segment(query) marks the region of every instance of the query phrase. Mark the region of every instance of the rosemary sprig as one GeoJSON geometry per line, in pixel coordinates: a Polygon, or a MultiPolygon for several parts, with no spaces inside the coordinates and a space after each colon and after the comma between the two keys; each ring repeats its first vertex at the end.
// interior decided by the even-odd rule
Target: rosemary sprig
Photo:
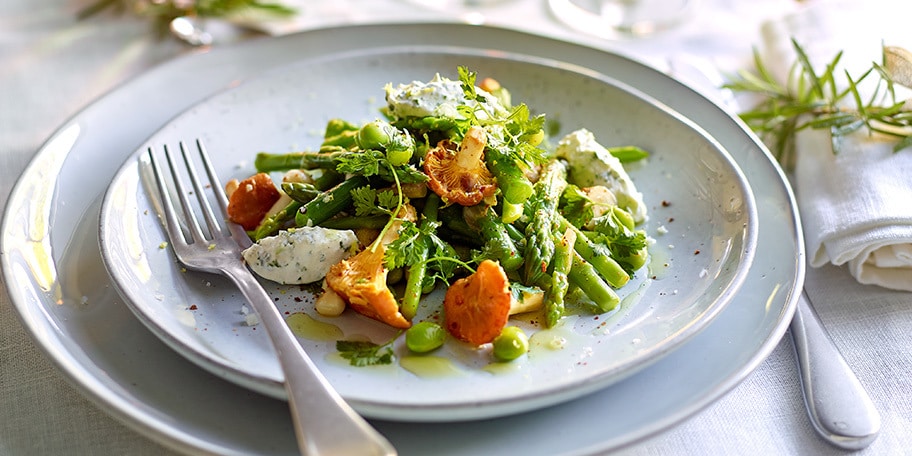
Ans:
{"type": "Polygon", "coordinates": [[[847,71],[838,69],[843,53],[839,51],[818,74],[813,67],[805,50],[793,38],[792,43],[798,59],[792,66],[785,84],[776,80],[755,49],[754,54],[755,71],[742,70],[724,87],[736,92],[753,94],[760,100],[753,108],[740,113],[740,117],[769,145],[774,156],[783,166],[790,166],[794,157],[794,137],[797,132],[808,128],[830,130],[834,153],[838,153],[838,138],[866,128],[869,133],[879,133],[897,138],[894,152],[912,145],[912,111],[906,107],[905,100],[897,100],[896,85],[903,85],[893,79],[894,70],[907,70],[912,61],[887,57],[889,50],[895,57],[897,50],[902,55],[909,55],[904,50],[884,47],[884,64],[873,62],[871,68],[855,78],[847,71]],[[864,83],[870,95],[866,97],[860,87],[864,83]]]}

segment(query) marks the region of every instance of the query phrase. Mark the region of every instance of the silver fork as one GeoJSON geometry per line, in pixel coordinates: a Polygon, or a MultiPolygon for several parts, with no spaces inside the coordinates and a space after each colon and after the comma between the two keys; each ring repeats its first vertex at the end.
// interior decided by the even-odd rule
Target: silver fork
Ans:
{"type": "Polygon", "coordinates": [[[266,292],[243,263],[241,254],[242,246],[249,245],[249,239],[240,226],[226,221],[227,200],[202,142],[197,140],[197,148],[209,180],[209,185],[220,207],[221,218],[215,215],[204,187],[197,175],[193,159],[189,157],[185,144],[180,142],[180,152],[207,228],[203,230],[171,153],[165,145],[164,150],[174,190],[182,210],[183,221],[190,236],[189,241],[185,235],[162,169],[155,157],[152,147],[148,149],[148,156],[154,172],[162,204],[163,220],[172,248],[180,262],[191,269],[224,275],[238,287],[258,315],[270,338],[285,376],[285,385],[300,452],[307,455],[395,455],[396,451],[389,442],[346,403],[319,371],[300,345],[266,292]]]}

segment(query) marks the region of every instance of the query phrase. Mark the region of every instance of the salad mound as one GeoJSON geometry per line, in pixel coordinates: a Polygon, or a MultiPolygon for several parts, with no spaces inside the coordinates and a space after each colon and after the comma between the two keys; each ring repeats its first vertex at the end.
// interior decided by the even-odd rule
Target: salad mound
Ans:
{"type": "MultiPolygon", "coordinates": [[[[325,316],[338,315],[347,308],[406,332],[407,339],[420,340],[419,328],[438,339],[443,332],[435,321],[415,322],[419,300],[440,284],[447,286],[443,307],[444,329],[456,340],[475,346],[497,342],[498,346],[524,347],[525,336],[516,326],[508,326],[510,314],[539,311],[541,324],[551,328],[565,316],[570,299],[596,314],[612,311],[620,301],[617,291],[646,263],[648,238],[640,226],[647,218],[645,203],[622,164],[649,155],[637,147],[604,148],[584,127],[570,133],[551,146],[544,114],[534,114],[526,104],[513,104],[508,90],[490,77],[476,84],[476,74],[461,66],[455,80],[436,75],[429,81],[387,86],[382,118],[359,126],[340,118],[328,121],[319,150],[279,154],[261,152],[255,158],[256,174],[245,181],[229,183],[229,218],[243,225],[256,243],[244,257],[256,274],[282,284],[324,281],[316,309],[325,316]],[[264,184],[264,174],[285,173],[280,184],[264,184]]],[[[519,356],[514,348],[509,354],[494,355],[507,360],[519,356]]]]}

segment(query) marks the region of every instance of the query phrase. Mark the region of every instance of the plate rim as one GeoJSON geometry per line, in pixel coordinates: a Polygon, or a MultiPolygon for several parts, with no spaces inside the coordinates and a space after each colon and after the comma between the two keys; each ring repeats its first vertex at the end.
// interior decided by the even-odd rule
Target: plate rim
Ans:
{"type": "MultiPolygon", "coordinates": [[[[171,427],[150,413],[147,404],[136,404],[106,388],[101,391],[92,388],[94,377],[90,376],[86,366],[69,364],[78,361],[74,354],[67,352],[65,357],[55,353],[55,348],[64,347],[55,334],[44,336],[37,333],[40,329],[54,329],[43,325],[46,321],[29,312],[29,296],[20,291],[8,289],[11,303],[20,320],[32,339],[78,390],[102,409],[138,432],[170,447],[187,451],[225,450],[224,448],[199,438],[184,430],[171,427]]],[[[791,209],[788,214],[796,224],[793,241],[797,250],[794,266],[795,277],[790,290],[784,290],[785,296],[775,328],[760,341],[757,349],[747,362],[738,365],[731,374],[712,386],[689,404],[647,426],[640,427],[637,432],[615,437],[587,447],[585,451],[603,451],[632,444],[667,429],[716,401],[742,381],[769,355],[785,333],[795,309],[799,290],[805,275],[805,256],[803,238],[793,192],[782,171],[765,152],[764,166],[770,165],[781,181],[774,184],[782,187],[791,209]]],[[[277,41],[299,40],[313,35],[342,30],[346,31],[396,27],[454,27],[477,30],[482,27],[496,34],[519,38],[545,45],[581,50],[585,53],[614,55],[640,70],[645,70],[702,100],[738,125],[744,133],[765,150],[756,137],[741,121],[696,91],[660,71],[629,56],[577,42],[568,41],[506,28],[455,23],[404,23],[365,24],[312,29],[275,39],[277,41]]],[[[23,171],[22,177],[34,175],[39,161],[52,154],[50,150],[56,140],[79,121],[94,118],[105,105],[118,101],[128,90],[148,84],[150,79],[172,69],[179,69],[196,57],[192,54],[180,56],[155,66],[111,90],[92,102],[65,121],[38,149],[23,171]]],[[[7,247],[7,226],[13,217],[13,203],[22,197],[24,179],[20,178],[11,190],[3,218],[3,234],[0,238],[0,249],[4,278],[8,284],[14,279],[7,247]]],[[[217,52],[231,52],[255,46],[269,46],[274,40],[242,43],[221,48],[217,52]]]]}

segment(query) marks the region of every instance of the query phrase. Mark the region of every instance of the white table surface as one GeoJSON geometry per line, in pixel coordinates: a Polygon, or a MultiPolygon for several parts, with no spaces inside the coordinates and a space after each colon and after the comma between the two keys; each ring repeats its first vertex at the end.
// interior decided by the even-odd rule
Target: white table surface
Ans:
{"type": "MultiPolygon", "coordinates": [[[[78,22],[74,15],[89,0],[5,0],[0,3],[0,207],[4,207],[16,179],[46,138],[60,125],[97,97],[160,63],[192,51],[174,40],[157,40],[143,20],[130,16],[102,15],[78,22]]],[[[0,284],[0,455],[159,455],[171,452],[105,414],[70,385],[36,346],[19,321],[6,290],[16,284],[0,284]]],[[[912,294],[859,285],[841,268],[809,269],[807,289],[833,339],[871,395],[883,418],[882,435],[858,455],[912,454],[912,294]]],[[[756,371],[716,403],[672,429],[620,451],[632,455],[704,454],[843,454],[817,437],[805,413],[791,340],[786,336],[756,371]]],[[[514,0],[455,16],[474,20],[481,16],[490,24],[513,27],[619,51],[662,67],[672,58],[708,62],[729,70],[748,62],[752,46],[758,44],[757,28],[762,20],[777,17],[802,6],[786,0],[705,0],[698,17],[673,32],[637,40],[608,41],[580,36],[553,20],[543,0],[514,0]]],[[[354,22],[455,18],[453,14],[415,6],[405,1],[386,0],[301,1],[313,12],[295,26],[309,28],[354,22]]],[[[226,39],[267,39],[259,34],[230,34],[226,39]]]]}

